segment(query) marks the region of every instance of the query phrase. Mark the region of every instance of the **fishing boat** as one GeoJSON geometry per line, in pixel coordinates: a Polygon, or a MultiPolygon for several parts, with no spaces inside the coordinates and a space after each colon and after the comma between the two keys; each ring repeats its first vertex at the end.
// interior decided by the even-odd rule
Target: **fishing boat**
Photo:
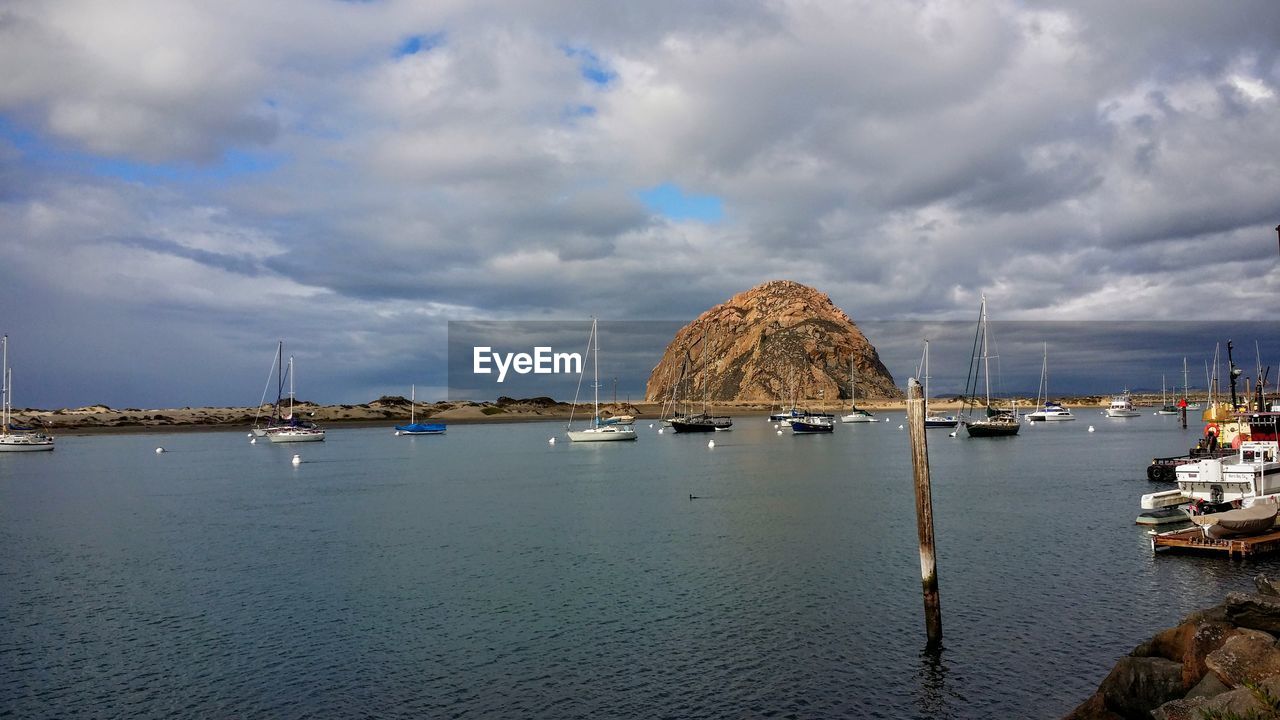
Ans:
{"type": "Polygon", "coordinates": [[[1,390],[3,397],[0,406],[0,452],[21,452],[52,451],[55,447],[55,441],[53,437],[33,428],[12,425],[12,372],[7,363],[7,334],[0,339],[3,349],[3,363],[0,367],[0,378],[3,382],[1,390]]]}
{"type": "Polygon", "coordinates": [[[1027,415],[1028,422],[1046,422],[1069,421],[1075,420],[1075,416],[1066,408],[1059,403],[1048,399],[1047,374],[1047,342],[1044,347],[1042,366],[1042,373],[1037,398],[1037,410],[1027,415]]]}
{"type": "Polygon", "coordinates": [[[870,411],[856,407],[856,391],[854,359],[851,356],[850,365],[850,381],[849,385],[851,404],[849,412],[841,416],[841,422],[846,423],[868,423],[876,421],[874,416],[870,411]]]}
{"type": "Polygon", "coordinates": [[[1142,413],[1135,408],[1131,396],[1127,388],[1120,394],[1113,396],[1108,407],[1105,411],[1105,415],[1110,418],[1121,418],[1138,417],[1142,413]]]}
{"type": "Polygon", "coordinates": [[[1186,519],[1201,518],[1200,524],[1206,524],[1202,518],[1211,518],[1221,512],[1239,508],[1280,504],[1280,444],[1273,437],[1269,440],[1255,440],[1242,442],[1235,456],[1223,458],[1209,458],[1179,466],[1175,469],[1176,489],[1142,495],[1140,503],[1143,510],[1150,511],[1139,516],[1138,522],[1143,524],[1143,517],[1170,510],[1182,510],[1186,519]]]}
{"type": "Polygon", "coordinates": [[[1166,387],[1166,378],[1162,374],[1162,401],[1160,409],[1155,412],[1156,415],[1162,415],[1166,416],[1179,414],[1179,409],[1177,405],[1168,401],[1166,387]]]}
{"type": "Polygon", "coordinates": [[[943,428],[955,428],[958,424],[958,419],[952,415],[932,414],[929,409],[929,383],[930,379],[929,368],[929,340],[925,338],[922,358],[916,374],[923,380],[924,425],[926,429],[943,428]]]}
{"type": "Polygon", "coordinates": [[[411,385],[411,417],[409,425],[399,426],[395,426],[396,435],[406,435],[410,436],[419,435],[438,435],[446,433],[446,425],[443,423],[416,423],[416,385],[411,385]]]}
{"type": "Polygon", "coordinates": [[[974,353],[971,357],[971,370],[966,382],[966,398],[962,421],[970,437],[979,438],[1016,436],[1021,426],[1014,406],[1007,409],[993,407],[991,397],[990,363],[991,356],[986,300],[983,294],[980,305],[980,314],[974,346],[974,353]],[[975,416],[974,411],[977,406],[977,390],[979,378],[983,382],[983,414],[975,416]]]}
{"type": "Polygon", "coordinates": [[[325,440],[325,431],[317,426],[313,422],[301,419],[296,416],[294,409],[295,394],[294,389],[294,359],[291,355],[286,371],[289,382],[289,412],[281,417],[279,423],[266,429],[265,436],[271,443],[317,442],[325,440]]]}
{"type": "MultiPolygon", "coordinates": [[[[567,434],[571,441],[579,442],[634,441],[637,437],[632,425],[606,424],[601,422],[599,408],[598,358],[599,354],[598,326],[597,320],[593,318],[588,343],[588,350],[593,356],[593,413],[590,427],[580,430],[572,430],[573,410],[566,428],[567,434]]],[[[586,370],[583,366],[577,387],[580,391],[582,377],[586,370]]],[[[578,403],[578,395],[576,390],[573,408],[575,411],[578,403]]]]}

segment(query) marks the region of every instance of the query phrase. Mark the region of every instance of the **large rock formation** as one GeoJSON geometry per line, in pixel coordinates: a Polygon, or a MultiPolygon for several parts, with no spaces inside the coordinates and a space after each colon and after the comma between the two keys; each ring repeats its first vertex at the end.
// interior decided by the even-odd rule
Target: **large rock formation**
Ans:
{"type": "Polygon", "coordinates": [[[831,402],[849,398],[850,358],[856,367],[857,398],[899,398],[903,396],[875,350],[855,324],[823,293],[792,281],[771,281],[739,294],[705,312],[677,333],[648,379],[646,400],[657,403],[671,398],[686,356],[690,362],[688,390],[682,385],[679,393],[717,401],[812,402],[820,400],[831,402]]]}

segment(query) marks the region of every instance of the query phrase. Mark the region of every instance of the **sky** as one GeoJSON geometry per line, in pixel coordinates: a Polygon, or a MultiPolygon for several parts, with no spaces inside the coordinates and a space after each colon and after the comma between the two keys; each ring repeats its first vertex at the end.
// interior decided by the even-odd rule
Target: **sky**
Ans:
{"type": "MultiPolygon", "coordinates": [[[[246,405],[257,401],[279,339],[296,356],[298,395],[324,402],[362,402],[418,384],[420,398],[445,395],[449,320],[686,320],[734,294],[771,279],[793,279],[827,292],[857,323],[972,321],[983,293],[994,319],[1033,322],[1272,320],[1280,293],[1280,2],[1249,2],[803,2],[432,2],[0,0],[0,331],[9,334],[15,405],[41,407],[246,405]]],[[[1100,373],[1097,384],[1109,389],[1123,380],[1100,373]]],[[[912,367],[889,367],[901,382],[912,367]]]]}

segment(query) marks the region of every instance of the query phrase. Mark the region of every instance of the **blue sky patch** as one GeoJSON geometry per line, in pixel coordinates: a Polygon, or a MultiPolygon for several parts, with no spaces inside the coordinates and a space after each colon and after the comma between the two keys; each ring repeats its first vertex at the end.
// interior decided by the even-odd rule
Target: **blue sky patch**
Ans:
{"type": "Polygon", "coordinates": [[[598,86],[605,86],[617,78],[617,74],[611,70],[607,66],[594,52],[587,48],[562,46],[562,50],[566,56],[577,61],[580,75],[589,82],[598,86]]]}
{"type": "Polygon", "coordinates": [[[394,53],[394,57],[404,57],[430,51],[444,43],[445,33],[412,35],[403,40],[394,53]]]}
{"type": "Polygon", "coordinates": [[[714,195],[698,196],[686,194],[679,186],[671,183],[665,183],[647,190],[639,191],[638,196],[650,210],[673,220],[697,220],[705,222],[718,222],[724,218],[723,201],[714,195]]]}

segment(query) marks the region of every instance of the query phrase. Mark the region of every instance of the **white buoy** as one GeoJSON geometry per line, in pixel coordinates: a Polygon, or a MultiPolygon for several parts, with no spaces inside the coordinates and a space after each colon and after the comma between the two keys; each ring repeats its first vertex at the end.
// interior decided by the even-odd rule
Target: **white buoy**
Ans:
{"type": "Polygon", "coordinates": [[[398,430],[394,432],[395,437],[396,436],[398,436],[401,434],[398,430]]]}
{"type": "Polygon", "coordinates": [[[664,428],[659,428],[658,430],[658,434],[663,434],[664,432],[664,428]]]}
{"type": "Polygon", "coordinates": [[[247,437],[253,437],[253,433],[251,432],[249,433],[247,433],[247,437]]]}
{"type": "Polygon", "coordinates": [[[165,449],[162,447],[158,447],[154,450],[156,454],[161,454],[165,452],[165,449]]]}
{"type": "Polygon", "coordinates": [[[904,425],[900,424],[898,427],[899,430],[904,429],[904,425]]]}
{"type": "Polygon", "coordinates": [[[1091,433],[1094,432],[1095,432],[1095,430],[1094,426],[1090,425],[1087,431],[1091,433]]]}
{"type": "Polygon", "coordinates": [[[299,454],[294,454],[291,461],[294,466],[298,465],[302,462],[299,454]]]}
{"type": "Polygon", "coordinates": [[[948,435],[953,438],[957,436],[957,433],[958,432],[954,431],[948,435]]]}
{"type": "Polygon", "coordinates": [[[548,444],[554,445],[556,442],[556,437],[552,437],[548,439],[548,444]]]}
{"type": "Polygon", "coordinates": [[[652,423],[650,423],[649,426],[650,429],[654,428],[654,424],[652,423]]]}
{"type": "Polygon", "coordinates": [[[713,438],[711,441],[710,439],[707,445],[708,448],[714,448],[715,446],[715,442],[713,438]]]}
{"type": "Polygon", "coordinates": [[[783,435],[783,431],[780,429],[779,428],[776,432],[776,434],[780,436],[783,435]]]}
{"type": "Polygon", "coordinates": [[[251,438],[250,440],[250,444],[256,444],[256,438],[251,438]]]}
{"type": "Polygon", "coordinates": [[[776,424],[774,424],[774,428],[776,429],[780,429],[780,423],[776,424]]]}

